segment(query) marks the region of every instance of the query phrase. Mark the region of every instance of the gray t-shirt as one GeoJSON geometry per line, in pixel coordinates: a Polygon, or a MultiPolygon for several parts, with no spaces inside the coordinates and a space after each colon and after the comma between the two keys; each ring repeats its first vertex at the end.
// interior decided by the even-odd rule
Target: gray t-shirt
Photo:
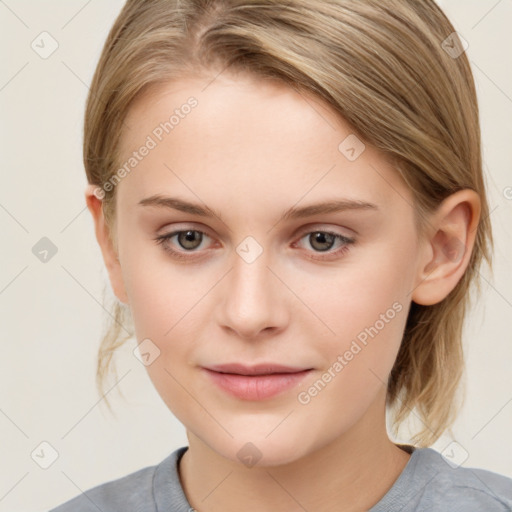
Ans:
{"type": "MultiPolygon", "coordinates": [[[[412,455],[407,464],[394,484],[380,501],[368,512],[501,512],[512,511],[512,478],[482,469],[467,468],[462,466],[452,467],[441,454],[430,448],[415,448],[409,445],[400,445],[412,455]]],[[[49,512],[143,512],[190,512],[194,510],[188,502],[180,482],[178,472],[178,464],[179,460],[188,447],[181,447],[172,453],[158,465],[144,468],[118,479],[97,486],[53,509],[49,512]]]]}

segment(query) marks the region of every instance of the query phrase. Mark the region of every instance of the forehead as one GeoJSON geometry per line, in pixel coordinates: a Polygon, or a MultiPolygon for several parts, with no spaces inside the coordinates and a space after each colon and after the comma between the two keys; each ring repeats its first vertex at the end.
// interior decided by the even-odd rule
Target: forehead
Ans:
{"type": "Polygon", "coordinates": [[[132,154],[144,145],[152,147],[120,185],[135,200],[149,195],[174,191],[178,188],[185,193],[198,192],[214,191],[228,201],[241,194],[248,198],[267,198],[267,205],[278,197],[286,197],[295,204],[305,194],[313,201],[337,190],[341,196],[380,202],[396,200],[398,191],[406,195],[405,185],[383,154],[361,140],[348,123],[321,99],[312,94],[298,91],[283,83],[246,76],[221,74],[215,78],[188,78],[152,87],[134,102],[127,115],[121,143],[121,164],[126,163],[132,154]]]}

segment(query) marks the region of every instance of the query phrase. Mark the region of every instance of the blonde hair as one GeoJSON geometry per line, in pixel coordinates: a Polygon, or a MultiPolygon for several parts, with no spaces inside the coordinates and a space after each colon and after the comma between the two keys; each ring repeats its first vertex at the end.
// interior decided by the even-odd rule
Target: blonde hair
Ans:
{"type": "MultiPolygon", "coordinates": [[[[151,86],[209,72],[213,75],[225,69],[250,73],[259,78],[280,80],[297,90],[313,93],[349,122],[357,136],[387,154],[412,191],[418,226],[423,230],[427,213],[434,211],[447,196],[466,187],[477,192],[481,199],[481,217],[469,266],[454,290],[440,303],[426,307],[412,302],[399,352],[388,382],[387,405],[394,410],[394,433],[415,407],[423,426],[411,439],[419,446],[431,445],[452,424],[461,405],[455,403],[464,367],[462,333],[472,282],[480,289],[477,273],[484,258],[491,267],[492,234],[482,170],[478,105],[471,68],[453,26],[433,0],[166,0],[127,0],[107,37],[91,86],[86,107],[84,133],[84,160],[88,181],[101,187],[112,177],[120,163],[119,144],[125,117],[132,102],[151,86]]],[[[125,311],[124,304],[115,304],[114,321],[103,338],[98,354],[97,385],[101,394],[114,350],[130,337],[120,337],[125,311]]],[[[102,208],[111,233],[115,233],[115,187],[105,188],[102,208]]]]}

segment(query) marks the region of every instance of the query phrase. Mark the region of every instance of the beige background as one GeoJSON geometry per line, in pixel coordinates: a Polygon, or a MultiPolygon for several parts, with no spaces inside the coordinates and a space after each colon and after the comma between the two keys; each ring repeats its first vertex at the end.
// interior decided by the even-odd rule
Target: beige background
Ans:
{"type": "MultiPolygon", "coordinates": [[[[0,512],[42,512],[96,485],[161,461],[171,451],[187,443],[183,427],[170,413],[153,388],[142,365],[132,354],[136,341],[129,341],[118,360],[118,384],[109,394],[117,415],[109,415],[94,386],[95,357],[102,328],[109,317],[100,304],[106,276],[83,195],[86,182],[81,160],[81,135],[85,96],[106,34],[122,5],[122,0],[50,0],[44,1],[0,0],[0,33],[3,65],[0,71],[1,166],[0,221],[2,232],[2,262],[0,268],[0,304],[2,339],[0,373],[0,512]],[[44,60],[30,46],[46,30],[58,44],[57,50],[44,60]],[[57,247],[57,253],[45,264],[33,255],[32,248],[44,236],[57,247]],[[52,449],[39,444],[46,440],[58,453],[58,459],[44,470],[31,457],[48,464],[52,449]]],[[[484,270],[484,296],[470,316],[466,337],[468,398],[454,429],[454,454],[467,466],[489,469],[512,477],[512,347],[509,321],[512,316],[512,188],[511,156],[512,118],[512,72],[508,48],[512,48],[512,3],[508,0],[444,0],[441,5],[469,45],[468,52],[477,84],[481,110],[484,156],[496,241],[495,280],[484,270]]],[[[452,439],[445,435],[434,447],[442,452],[452,439]]],[[[51,50],[49,35],[45,45],[51,50]]]]}

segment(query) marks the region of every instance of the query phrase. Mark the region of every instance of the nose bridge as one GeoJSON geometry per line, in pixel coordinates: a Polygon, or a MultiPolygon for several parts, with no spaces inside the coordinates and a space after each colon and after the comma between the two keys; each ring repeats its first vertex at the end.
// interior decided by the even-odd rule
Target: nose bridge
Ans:
{"type": "Polygon", "coordinates": [[[236,302],[243,311],[244,307],[251,307],[254,312],[256,312],[256,306],[262,306],[269,301],[272,285],[271,281],[273,277],[268,268],[270,261],[270,254],[268,250],[264,250],[263,246],[252,236],[247,236],[236,248],[236,255],[234,255],[232,278],[231,293],[237,298],[236,302]]]}
{"type": "Polygon", "coordinates": [[[253,236],[248,236],[236,247],[233,256],[233,268],[229,274],[223,309],[221,316],[223,323],[239,333],[240,335],[248,337],[256,336],[260,330],[279,325],[283,305],[283,301],[278,298],[278,281],[269,268],[271,264],[270,251],[265,250],[262,245],[253,236]]]}

